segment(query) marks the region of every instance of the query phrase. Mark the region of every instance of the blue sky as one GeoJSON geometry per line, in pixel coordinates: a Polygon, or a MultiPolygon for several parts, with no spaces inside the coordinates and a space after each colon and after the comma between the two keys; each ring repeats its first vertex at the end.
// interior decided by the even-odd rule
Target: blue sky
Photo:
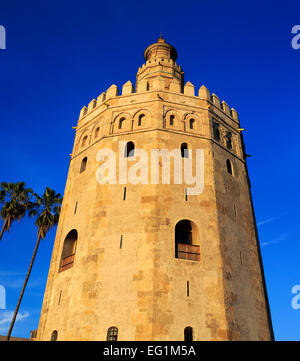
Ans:
{"type": "MultiPolygon", "coordinates": [[[[298,228],[300,211],[298,186],[300,176],[298,159],[299,135],[300,52],[291,48],[291,28],[300,22],[300,1],[206,1],[114,1],[12,1],[1,2],[0,25],[5,26],[7,34],[7,50],[0,50],[0,108],[1,160],[0,181],[12,182],[23,180],[38,193],[48,186],[63,194],[74,135],[72,126],[76,125],[80,109],[114,83],[120,87],[128,80],[134,82],[137,69],[143,62],[143,50],[156,40],[162,31],[165,37],[178,50],[178,62],[185,72],[185,81],[191,81],[197,89],[203,84],[238,111],[244,132],[247,153],[253,155],[248,160],[248,164],[274,330],[276,340],[300,340],[300,310],[294,310],[291,306],[292,297],[291,288],[300,283],[300,249],[298,228]]],[[[0,285],[6,286],[7,310],[0,310],[0,335],[5,333],[19,294],[36,240],[36,230],[32,220],[14,224],[9,234],[5,234],[0,244],[0,285]]],[[[13,335],[28,337],[29,331],[37,328],[55,234],[53,229],[41,244],[15,327],[13,335]]]]}

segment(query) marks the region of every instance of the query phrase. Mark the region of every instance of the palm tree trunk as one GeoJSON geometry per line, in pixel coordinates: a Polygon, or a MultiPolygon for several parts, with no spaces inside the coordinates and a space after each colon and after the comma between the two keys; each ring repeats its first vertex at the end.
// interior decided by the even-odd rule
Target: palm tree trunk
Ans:
{"type": "Polygon", "coordinates": [[[6,228],[7,223],[7,219],[5,219],[4,222],[0,235],[0,242],[1,240],[3,235],[6,228]]]}
{"type": "Polygon", "coordinates": [[[29,267],[21,292],[12,320],[10,326],[6,339],[6,341],[9,341],[14,325],[19,309],[24,293],[26,287],[32,268],[36,255],[39,245],[41,237],[40,232],[38,232],[38,236],[36,244],[31,261],[29,267]]]}

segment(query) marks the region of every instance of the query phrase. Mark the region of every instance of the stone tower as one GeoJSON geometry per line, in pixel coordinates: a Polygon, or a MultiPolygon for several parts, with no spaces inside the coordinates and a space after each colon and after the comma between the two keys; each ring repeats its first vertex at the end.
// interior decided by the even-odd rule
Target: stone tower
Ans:
{"type": "Polygon", "coordinates": [[[129,81],[123,85],[121,95],[115,84],[81,109],[78,121],[60,219],[58,226],[37,335],[37,340],[144,340],[148,341],[213,340],[273,340],[273,334],[248,177],[245,151],[237,112],[202,85],[197,95],[191,82],[184,83],[183,69],[176,63],[177,53],[174,47],[168,44],[161,36],[157,42],[147,47],[144,53],[145,63],[138,70],[135,86],[129,81]],[[188,164],[192,164],[193,177],[199,171],[200,185],[194,195],[182,174],[188,164]],[[168,165],[170,165],[170,183],[164,172],[168,175],[168,165]]]}

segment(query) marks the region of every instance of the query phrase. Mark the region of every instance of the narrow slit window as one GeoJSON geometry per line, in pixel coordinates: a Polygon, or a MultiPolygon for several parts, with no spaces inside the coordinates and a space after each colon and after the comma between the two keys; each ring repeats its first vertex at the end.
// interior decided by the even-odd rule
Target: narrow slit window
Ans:
{"type": "Polygon", "coordinates": [[[122,129],[124,121],[125,121],[125,119],[123,116],[119,121],[118,128],[121,129],[122,129]]]}
{"type": "Polygon", "coordinates": [[[124,187],[123,198],[123,200],[126,200],[126,187],[124,187]]]}
{"type": "Polygon", "coordinates": [[[194,129],[194,124],[195,120],[193,118],[189,120],[189,123],[190,129],[194,129]]]}
{"type": "Polygon", "coordinates": [[[62,291],[61,289],[59,295],[58,305],[60,305],[61,301],[62,291]]]}
{"type": "Polygon", "coordinates": [[[125,147],[124,156],[125,158],[129,157],[133,157],[134,155],[135,146],[133,142],[131,142],[131,141],[127,143],[125,147]]]}
{"type": "Polygon", "coordinates": [[[74,212],[74,216],[76,214],[77,210],[78,202],[76,202],[74,212]]]}
{"type": "Polygon", "coordinates": [[[187,297],[189,297],[190,291],[189,281],[187,281],[187,297]]]}
{"type": "Polygon", "coordinates": [[[181,146],[181,157],[184,158],[188,158],[189,156],[188,150],[188,146],[187,143],[182,143],[181,146]]]}
{"type": "Polygon", "coordinates": [[[233,149],[232,148],[232,134],[229,132],[227,132],[226,137],[226,148],[229,150],[233,149]]]}
{"type": "Polygon", "coordinates": [[[85,147],[87,144],[88,136],[87,135],[83,137],[82,142],[82,147],[85,147]]]}
{"type": "Polygon", "coordinates": [[[86,169],[87,164],[87,160],[88,160],[86,156],[85,159],[84,157],[81,163],[80,172],[80,173],[84,172],[86,169]]]}
{"type": "Polygon", "coordinates": [[[174,115],[170,115],[169,122],[170,126],[173,126],[174,125],[174,121],[175,117],[174,115]]]}
{"type": "Polygon", "coordinates": [[[220,141],[220,131],[219,124],[214,121],[213,122],[213,131],[214,139],[218,141],[220,141]]]}
{"type": "Polygon", "coordinates": [[[227,168],[227,172],[232,175],[233,175],[232,165],[230,160],[228,159],[227,158],[226,164],[227,168]]]}
{"type": "Polygon", "coordinates": [[[120,249],[122,249],[123,243],[123,236],[121,233],[120,240],[120,249]]]}
{"type": "Polygon", "coordinates": [[[138,122],[138,126],[142,126],[142,123],[143,119],[145,116],[146,115],[142,114],[140,116],[139,114],[138,122]]]}

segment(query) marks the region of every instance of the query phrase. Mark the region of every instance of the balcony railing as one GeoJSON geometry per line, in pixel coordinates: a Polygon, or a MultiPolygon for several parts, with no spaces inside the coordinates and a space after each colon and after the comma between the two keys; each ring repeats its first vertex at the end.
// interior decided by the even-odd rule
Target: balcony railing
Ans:
{"type": "Polygon", "coordinates": [[[62,259],[61,262],[60,268],[60,272],[64,271],[72,267],[73,265],[75,254],[73,254],[69,256],[62,259]]]}
{"type": "Polygon", "coordinates": [[[30,331],[31,336],[30,337],[31,340],[35,340],[37,336],[37,330],[32,330],[34,331],[30,331]]]}
{"type": "Polygon", "coordinates": [[[176,258],[184,259],[188,260],[199,261],[200,259],[200,246],[181,243],[177,243],[176,246],[176,258]]]}

